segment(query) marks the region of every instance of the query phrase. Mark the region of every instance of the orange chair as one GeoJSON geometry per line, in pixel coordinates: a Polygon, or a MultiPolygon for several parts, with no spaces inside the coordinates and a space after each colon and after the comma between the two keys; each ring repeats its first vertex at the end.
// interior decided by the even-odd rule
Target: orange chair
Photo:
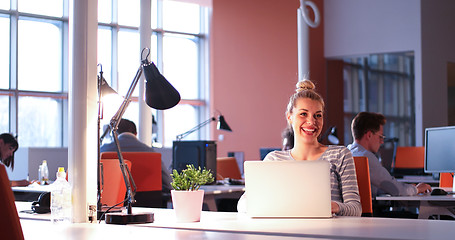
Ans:
{"type": "Polygon", "coordinates": [[[440,173],[439,187],[442,188],[446,188],[453,187],[453,177],[452,173],[440,173]]]}
{"type": "MultiPolygon", "coordinates": [[[[103,206],[113,206],[123,201],[125,197],[126,191],[126,186],[124,180],[123,175],[120,168],[120,164],[118,159],[101,159],[102,168],[102,173],[100,173],[101,193],[101,202],[103,206]]],[[[128,160],[124,160],[130,170],[131,170],[132,163],[128,160]]]]}
{"type": "MultiPolygon", "coordinates": [[[[135,198],[136,202],[132,206],[145,207],[165,207],[162,191],[162,182],[161,159],[161,153],[153,152],[122,152],[123,159],[127,159],[132,162],[131,173],[136,186],[136,194],[135,198]]],[[[101,159],[109,159],[118,158],[117,153],[115,152],[103,152],[101,155],[101,159]]]]}
{"type": "Polygon", "coordinates": [[[222,180],[226,178],[237,179],[242,179],[241,173],[235,157],[220,157],[216,159],[217,163],[217,180],[222,180]]]}
{"type": "MultiPolygon", "coordinates": [[[[161,161],[161,153],[153,152],[122,152],[123,159],[128,159],[132,164],[131,173],[137,188],[137,192],[162,190],[161,161]]],[[[117,158],[117,152],[104,152],[100,154],[102,159],[108,159],[117,158]]]]}
{"type": "Polygon", "coordinates": [[[16,208],[14,195],[10,185],[10,182],[4,165],[0,163],[0,204],[2,208],[0,216],[0,231],[2,235],[2,239],[23,240],[24,238],[18,213],[16,208]]]}
{"type": "Polygon", "coordinates": [[[371,186],[369,168],[368,157],[354,157],[355,168],[356,172],[359,191],[360,199],[362,207],[362,216],[369,216],[369,217],[373,215],[372,202],[371,186]]]}
{"type": "Polygon", "coordinates": [[[395,160],[392,168],[394,173],[405,174],[424,174],[424,163],[425,149],[423,146],[419,147],[411,147],[397,147],[395,160]]]}

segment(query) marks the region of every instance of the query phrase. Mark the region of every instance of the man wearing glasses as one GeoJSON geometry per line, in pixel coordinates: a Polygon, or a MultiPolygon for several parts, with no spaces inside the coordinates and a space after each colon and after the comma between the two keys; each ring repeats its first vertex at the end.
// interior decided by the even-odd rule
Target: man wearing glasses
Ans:
{"type": "Polygon", "coordinates": [[[359,112],[354,118],[351,125],[351,129],[354,141],[354,142],[346,147],[351,151],[353,156],[364,156],[368,158],[372,193],[373,197],[380,194],[389,194],[393,196],[408,196],[431,191],[431,186],[425,183],[420,183],[416,185],[399,182],[382,166],[378,158],[377,153],[380,147],[384,142],[383,127],[386,123],[386,119],[382,114],[366,112],[359,112]]]}

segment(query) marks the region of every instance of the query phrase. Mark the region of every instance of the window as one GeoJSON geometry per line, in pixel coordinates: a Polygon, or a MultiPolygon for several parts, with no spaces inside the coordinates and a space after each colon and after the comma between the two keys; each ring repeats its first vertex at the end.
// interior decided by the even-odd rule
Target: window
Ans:
{"type": "MultiPolygon", "coordinates": [[[[158,142],[170,148],[177,135],[190,129],[199,123],[209,118],[207,102],[208,102],[207,83],[208,74],[207,31],[208,9],[199,5],[180,1],[163,0],[152,0],[151,12],[151,51],[149,59],[154,62],[168,81],[180,92],[182,100],[177,107],[163,111],[151,110],[157,125],[153,125],[153,135],[153,141],[158,142]]],[[[138,69],[141,50],[139,44],[140,0],[120,0],[116,1],[106,0],[99,0],[98,56],[99,62],[103,67],[104,76],[109,84],[122,96],[126,94],[138,69]]],[[[139,87],[135,88],[133,99],[123,117],[138,123],[139,116],[138,105],[139,87]]],[[[117,109],[118,104],[109,104],[110,106],[105,105],[102,124],[108,124],[111,117],[117,109]]],[[[188,136],[185,140],[204,138],[208,136],[206,131],[200,131],[188,136]]]]}
{"type": "Polygon", "coordinates": [[[45,0],[41,1],[27,0],[19,0],[15,1],[1,1],[0,6],[0,95],[1,114],[0,121],[0,132],[10,132],[18,135],[18,139],[21,147],[40,147],[44,146],[57,147],[65,145],[67,123],[64,120],[63,114],[67,112],[67,100],[68,96],[65,82],[67,78],[62,70],[66,68],[67,62],[63,56],[63,42],[67,33],[67,12],[64,12],[66,1],[58,0],[45,0]]]}
{"type": "Polygon", "coordinates": [[[387,123],[384,127],[384,135],[391,138],[394,137],[399,138],[399,144],[403,146],[415,146],[414,78],[414,58],[413,53],[389,53],[387,54],[377,54],[361,57],[344,58],[344,102],[345,134],[344,138],[345,142],[352,142],[350,125],[353,118],[358,112],[365,111],[382,113],[387,119],[387,123]]]}
{"type": "MultiPolygon", "coordinates": [[[[0,131],[18,134],[20,147],[61,147],[67,145],[68,83],[68,48],[68,0],[20,0],[10,1],[0,0],[0,112],[0,131]]],[[[175,0],[151,0],[152,5],[149,12],[151,19],[151,49],[150,59],[156,64],[164,76],[175,86],[182,96],[182,102],[173,109],[162,111],[151,110],[157,123],[153,140],[170,147],[176,135],[188,130],[209,117],[207,104],[208,100],[208,27],[207,27],[209,8],[193,3],[175,0]]],[[[121,95],[125,95],[139,67],[140,61],[139,31],[141,0],[98,0],[98,61],[102,66],[103,74],[108,83],[121,95]]],[[[138,86],[133,95],[133,99],[124,116],[137,123],[139,118],[138,103],[138,86]]],[[[120,101],[108,106],[104,105],[103,124],[108,123],[122,101],[120,101]]],[[[205,130],[191,135],[185,139],[197,139],[209,136],[205,130]]]]}

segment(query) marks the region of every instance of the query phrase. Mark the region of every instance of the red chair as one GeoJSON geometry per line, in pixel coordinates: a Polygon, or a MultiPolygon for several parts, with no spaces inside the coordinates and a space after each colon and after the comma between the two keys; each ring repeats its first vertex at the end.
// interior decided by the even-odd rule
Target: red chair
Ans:
{"type": "Polygon", "coordinates": [[[16,208],[14,195],[10,185],[10,182],[4,165],[0,163],[0,205],[2,206],[2,210],[0,212],[0,231],[3,239],[16,240],[23,240],[24,238],[18,213],[16,208]]]}
{"type": "MultiPolygon", "coordinates": [[[[124,180],[123,175],[120,168],[120,164],[118,159],[101,159],[102,168],[102,173],[100,174],[101,190],[101,202],[103,206],[113,206],[123,201],[125,197],[126,191],[126,186],[124,180]]],[[[124,160],[130,170],[131,170],[132,163],[128,160],[124,160]]],[[[121,203],[119,206],[123,206],[121,203]]]]}
{"type": "Polygon", "coordinates": [[[397,147],[395,159],[394,163],[392,168],[394,175],[405,175],[412,174],[410,175],[420,174],[424,174],[424,163],[425,149],[423,146],[419,147],[407,146],[409,147],[397,147]]]}
{"type": "Polygon", "coordinates": [[[453,186],[453,177],[452,173],[440,173],[439,187],[444,188],[454,187],[453,186]]]}
{"type": "Polygon", "coordinates": [[[362,207],[362,216],[373,216],[371,186],[369,168],[368,157],[354,157],[355,168],[357,177],[357,181],[359,190],[360,199],[362,207]]]}
{"type": "MultiPolygon", "coordinates": [[[[161,153],[153,152],[122,152],[123,158],[132,162],[131,173],[137,189],[135,198],[136,202],[132,206],[145,207],[165,207],[165,204],[163,203],[162,186],[161,156],[161,153]]],[[[101,155],[101,159],[114,159],[118,157],[116,152],[103,152],[101,155]]]]}
{"type": "Polygon", "coordinates": [[[217,163],[217,175],[216,179],[218,180],[222,180],[226,178],[237,179],[242,179],[241,173],[235,157],[220,157],[216,159],[217,163]]]}

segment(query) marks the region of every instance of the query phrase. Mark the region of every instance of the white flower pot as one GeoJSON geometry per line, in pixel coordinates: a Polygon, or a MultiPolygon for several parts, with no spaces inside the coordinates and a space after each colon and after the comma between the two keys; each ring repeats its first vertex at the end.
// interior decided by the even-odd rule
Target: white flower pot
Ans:
{"type": "Polygon", "coordinates": [[[199,222],[201,214],[204,194],[204,190],[190,191],[181,191],[171,190],[171,194],[173,206],[176,216],[177,222],[199,222]]]}

